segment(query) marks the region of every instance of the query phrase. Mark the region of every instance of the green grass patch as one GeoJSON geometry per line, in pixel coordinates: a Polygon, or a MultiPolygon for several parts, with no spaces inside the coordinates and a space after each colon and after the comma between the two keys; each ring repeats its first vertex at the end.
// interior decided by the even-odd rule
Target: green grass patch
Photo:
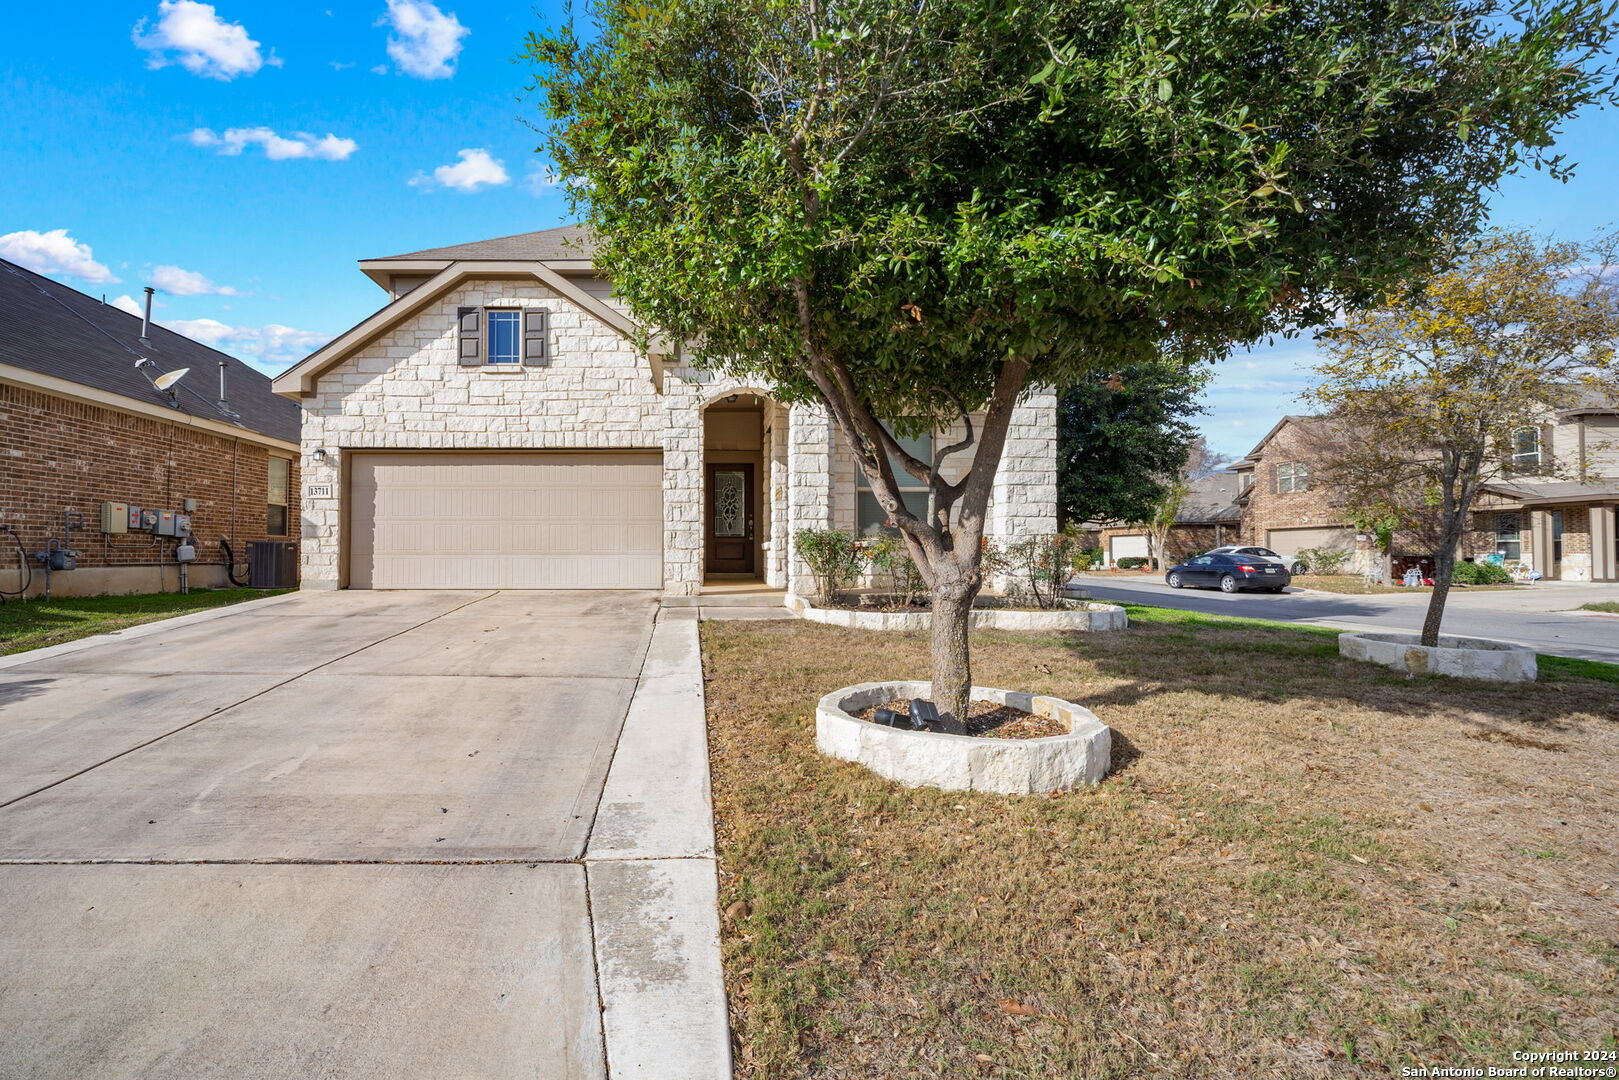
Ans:
{"type": "Polygon", "coordinates": [[[237,588],[217,590],[200,590],[183,595],[176,593],[13,600],[0,606],[0,655],[24,652],[193,612],[215,608],[276,594],[266,590],[237,588]]]}
{"type": "Polygon", "coordinates": [[[1581,606],[1579,610],[1591,611],[1609,613],[1619,613],[1619,601],[1599,601],[1585,604],[1581,606]]]}
{"type": "Polygon", "coordinates": [[[1537,659],[1540,679],[1544,681],[1559,681],[1574,678],[1581,678],[1619,684],[1619,664],[1542,654],[1538,654],[1537,659]]]}

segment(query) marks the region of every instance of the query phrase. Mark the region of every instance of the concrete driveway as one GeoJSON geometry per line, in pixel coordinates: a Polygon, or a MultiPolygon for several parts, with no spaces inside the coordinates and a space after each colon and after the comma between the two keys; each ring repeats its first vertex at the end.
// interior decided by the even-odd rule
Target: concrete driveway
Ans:
{"type": "Polygon", "coordinates": [[[300,593],[0,669],[0,1014],[0,1074],[22,1077],[601,1077],[607,1069],[584,856],[617,744],[652,641],[657,597],[649,593],[300,593]]]}

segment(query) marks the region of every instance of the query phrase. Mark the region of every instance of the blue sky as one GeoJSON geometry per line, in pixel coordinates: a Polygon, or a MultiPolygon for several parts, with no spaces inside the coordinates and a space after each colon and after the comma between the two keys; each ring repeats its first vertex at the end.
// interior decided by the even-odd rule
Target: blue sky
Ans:
{"type": "MultiPolygon", "coordinates": [[[[274,372],[378,308],[384,295],[354,267],[355,260],[559,225],[569,220],[567,201],[535,149],[540,137],[522,122],[538,113],[523,97],[525,70],[514,61],[528,30],[560,14],[560,3],[399,0],[204,4],[189,0],[93,1],[77,7],[68,33],[61,10],[44,4],[11,5],[0,49],[0,254],[93,294],[139,299],[142,284],[159,284],[157,319],[274,372]]],[[[1497,223],[1586,236],[1615,221],[1613,190],[1619,170],[1619,120],[1609,111],[1578,117],[1569,124],[1559,147],[1582,167],[1567,186],[1533,173],[1507,180],[1493,201],[1497,223]]],[[[1237,354],[1220,366],[1209,389],[1203,427],[1216,451],[1240,455],[1296,404],[1315,351],[1308,340],[1291,340],[1237,354]]]]}

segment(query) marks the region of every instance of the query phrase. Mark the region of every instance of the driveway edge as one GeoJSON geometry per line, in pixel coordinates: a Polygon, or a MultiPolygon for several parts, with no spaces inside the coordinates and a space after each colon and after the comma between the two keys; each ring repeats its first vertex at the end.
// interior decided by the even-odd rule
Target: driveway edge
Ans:
{"type": "Polygon", "coordinates": [[[730,1039],[720,946],[714,837],[705,712],[697,620],[659,614],[584,854],[608,1074],[612,1077],[645,1076],[668,1080],[724,1080],[731,1076],[730,1039]]]}

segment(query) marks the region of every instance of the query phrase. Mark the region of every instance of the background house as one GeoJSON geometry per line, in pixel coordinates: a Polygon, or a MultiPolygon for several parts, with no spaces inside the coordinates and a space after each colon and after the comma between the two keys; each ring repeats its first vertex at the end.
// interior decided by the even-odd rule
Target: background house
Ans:
{"type": "MultiPolygon", "coordinates": [[[[297,446],[300,413],[296,404],[271,394],[269,379],[232,357],[153,324],[143,333],[143,319],[0,259],[0,524],[17,535],[0,532],[0,589],[16,591],[27,576],[17,568],[17,541],[28,554],[56,544],[79,551],[76,569],[51,575],[52,594],[142,593],[177,589],[176,539],[124,521],[124,531],[102,532],[102,503],[160,511],[188,513],[199,556],[188,571],[192,587],[213,587],[228,581],[221,538],[241,557],[254,539],[294,539],[299,512],[297,446]],[[190,369],[167,394],[134,365],[144,356],[151,376],[190,369]]],[[[36,562],[30,593],[42,591],[45,579],[36,562]]]]}
{"type": "MultiPolygon", "coordinates": [[[[1540,425],[1515,434],[1508,474],[1484,487],[1458,557],[1479,559],[1492,554],[1537,570],[1548,580],[1619,581],[1619,540],[1615,526],[1619,500],[1619,404],[1588,395],[1572,407],[1548,413],[1540,425]]],[[[1367,551],[1370,547],[1348,520],[1342,500],[1327,481],[1334,442],[1328,421],[1320,417],[1286,416],[1234,468],[1241,478],[1241,542],[1267,546],[1290,558],[1305,548],[1322,547],[1367,551]]],[[[1392,555],[1411,560],[1433,557],[1425,544],[1410,530],[1394,535],[1392,555]]]]}
{"type": "MultiPolygon", "coordinates": [[[[363,261],[359,267],[390,295],[386,306],[274,380],[274,388],[304,405],[303,457],[307,478],[331,492],[304,505],[303,585],[318,588],[643,588],[690,596],[716,578],[792,588],[804,574],[790,551],[793,532],[808,528],[876,529],[883,516],[821,408],[777,403],[766,388],[693,367],[666,341],[639,347],[637,329],[592,261],[591,236],[580,227],[567,227],[363,261]]],[[[1056,530],[1056,396],[1035,390],[1016,409],[994,491],[988,532],[1001,539],[1056,530]]]]}
{"type": "MultiPolygon", "coordinates": [[[[1241,478],[1236,472],[1220,471],[1192,481],[1171,528],[1165,538],[1164,567],[1170,566],[1192,555],[1226,544],[1238,542],[1240,511],[1237,500],[1241,478]]],[[[1104,552],[1104,565],[1115,566],[1119,558],[1132,557],[1149,558],[1150,541],[1147,530],[1143,526],[1107,523],[1094,528],[1097,545],[1104,552]]]]}

